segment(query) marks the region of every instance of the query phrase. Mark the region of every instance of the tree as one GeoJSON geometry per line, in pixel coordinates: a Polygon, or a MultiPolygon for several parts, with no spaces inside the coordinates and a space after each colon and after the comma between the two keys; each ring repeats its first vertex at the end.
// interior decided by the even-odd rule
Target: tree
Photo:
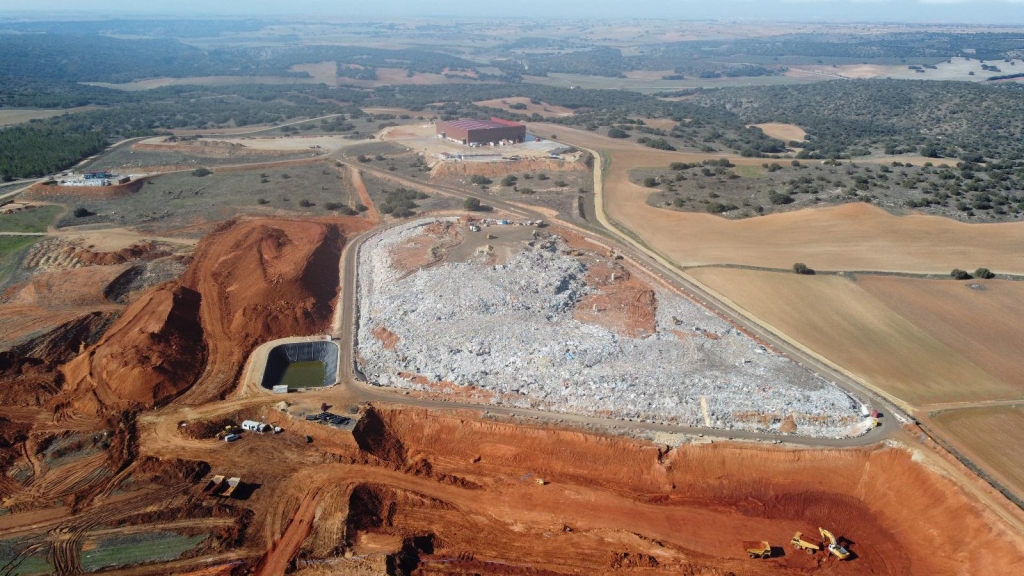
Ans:
{"type": "Polygon", "coordinates": [[[299,205],[302,207],[307,208],[315,206],[315,203],[312,202],[307,199],[303,199],[299,201],[299,205]]]}
{"type": "Polygon", "coordinates": [[[658,185],[658,182],[656,178],[652,177],[646,177],[643,181],[643,185],[646,187],[650,188],[654,187],[658,185]]]}
{"type": "Polygon", "coordinates": [[[973,277],[967,272],[963,270],[959,269],[953,269],[950,274],[954,279],[959,280],[967,280],[973,277]]]}
{"type": "Polygon", "coordinates": [[[985,267],[981,267],[976,270],[974,274],[975,278],[988,279],[994,278],[995,274],[985,267]]]}
{"type": "Polygon", "coordinates": [[[629,133],[619,128],[614,127],[610,128],[607,134],[609,137],[614,138],[621,139],[629,137],[629,133]]]}
{"type": "Polygon", "coordinates": [[[501,181],[501,185],[505,187],[511,187],[515,185],[518,179],[515,175],[506,175],[501,181]]]}
{"type": "Polygon", "coordinates": [[[793,269],[794,273],[801,275],[811,275],[815,274],[815,271],[807,266],[806,264],[797,262],[793,265],[793,269]]]}
{"type": "Polygon", "coordinates": [[[471,211],[479,211],[481,208],[481,204],[480,200],[474,197],[468,197],[464,202],[464,209],[471,211]]]}
{"type": "Polygon", "coordinates": [[[791,203],[794,201],[792,197],[787,194],[781,194],[776,192],[772,192],[769,196],[769,200],[775,205],[782,205],[791,203]]]}
{"type": "Polygon", "coordinates": [[[204,177],[208,175],[212,174],[212,171],[204,167],[200,167],[192,171],[191,174],[196,177],[204,177]]]}
{"type": "Polygon", "coordinates": [[[94,215],[94,213],[84,207],[76,207],[73,212],[74,217],[79,218],[86,217],[94,215]]]}
{"type": "Polygon", "coordinates": [[[491,184],[493,180],[491,180],[485,176],[479,175],[473,175],[470,180],[472,184],[479,185],[484,185],[491,184]]]}

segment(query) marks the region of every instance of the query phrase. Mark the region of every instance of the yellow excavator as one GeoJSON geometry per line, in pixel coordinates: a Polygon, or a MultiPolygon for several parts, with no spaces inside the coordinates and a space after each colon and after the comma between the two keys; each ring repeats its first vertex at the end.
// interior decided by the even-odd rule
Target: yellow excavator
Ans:
{"type": "Polygon", "coordinates": [[[850,557],[850,552],[845,548],[839,544],[833,534],[829,531],[819,527],[819,532],[823,540],[823,545],[826,540],[828,541],[827,547],[828,551],[840,560],[845,560],[850,557]]]}
{"type": "Polygon", "coordinates": [[[807,554],[813,554],[822,548],[819,545],[803,538],[802,532],[796,532],[791,540],[791,544],[798,550],[803,550],[807,552],[807,554]]]}

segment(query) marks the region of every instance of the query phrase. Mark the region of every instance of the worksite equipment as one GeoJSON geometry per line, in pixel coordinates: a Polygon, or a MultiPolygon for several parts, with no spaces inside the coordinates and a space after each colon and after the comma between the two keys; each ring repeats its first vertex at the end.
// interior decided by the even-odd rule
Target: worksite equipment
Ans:
{"type": "Polygon", "coordinates": [[[796,532],[791,541],[795,549],[800,550],[805,550],[809,555],[821,549],[820,545],[804,539],[801,532],[796,532]]]}
{"type": "Polygon", "coordinates": [[[241,483],[240,477],[234,477],[227,480],[228,487],[227,490],[223,492],[222,496],[226,497],[230,497],[235,491],[241,483]]]}
{"type": "Polygon", "coordinates": [[[204,495],[210,495],[220,488],[226,477],[222,475],[215,475],[209,482],[203,490],[204,495]]]}
{"type": "Polygon", "coordinates": [[[829,531],[819,527],[819,532],[823,540],[823,542],[828,541],[827,547],[828,551],[842,561],[850,557],[850,552],[838,543],[833,534],[829,531]]]}
{"type": "Polygon", "coordinates": [[[767,541],[762,541],[758,542],[754,541],[743,541],[743,547],[751,558],[769,558],[771,555],[771,547],[767,541]]]}

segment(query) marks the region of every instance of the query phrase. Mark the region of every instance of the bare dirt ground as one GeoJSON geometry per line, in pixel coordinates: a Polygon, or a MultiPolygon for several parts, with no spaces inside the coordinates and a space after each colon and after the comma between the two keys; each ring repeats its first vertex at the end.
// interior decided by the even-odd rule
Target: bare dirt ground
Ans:
{"type": "Polygon", "coordinates": [[[753,124],[760,129],[767,135],[785,142],[795,141],[802,142],[806,137],[806,132],[798,126],[792,124],[776,123],[753,124]]]}
{"type": "Polygon", "coordinates": [[[510,97],[498,99],[474,102],[477,106],[484,106],[496,108],[515,113],[524,114],[538,114],[544,117],[561,117],[573,115],[573,110],[565,107],[544,103],[536,104],[532,103],[530,98],[522,97],[510,97]],[[514,109],[510,107],[513,104],[518,104],[525,105],[526,109],[514,109]]]}
{"type": "MultiPolygon", "coordinates": [[[[967,224],[940,217],[921,215],[895,216],[871,205],[862,203],[796,211],[743,220],[728,220],[711,214],[685,213],[655,208],[645,202],[651,190],[630,182],[629,170],[644,166],[666,166],[672,162],[698,162],[723,156],[660,151],[561,126],[530,125],[543,134],[556,129],[561,141],[603,151],[611,161],[605,172],[605,208],[609,217],[634,233],[643,242],[683,267],[724,263],[789,269],[796,261],[820,270],[866,270],[941,273],[976,262],[996,270],[1014,273],[1024,272],[1024,253],[1021,249],[1024,236],[1024,223],[967,224]]],[[[728,157],[734,165],[761,165],[764,159],[728,157]]]]}
{"type": "Polygon", "coordinates": [[[840,276],[802,276],[789,273],[701,267],[688,273],[760,319],[873,385],[910,404],[1014,399],[1022,394],[1021,388],[998,378],[925,330],[899,315],[860,285],[840,276]]]}

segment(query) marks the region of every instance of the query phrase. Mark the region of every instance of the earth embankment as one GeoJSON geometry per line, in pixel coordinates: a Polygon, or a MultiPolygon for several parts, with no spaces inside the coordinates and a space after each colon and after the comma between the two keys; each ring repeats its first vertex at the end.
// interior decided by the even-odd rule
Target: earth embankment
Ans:
{"type": "Polygon", "coordinates": [[[123,315],[104,335],[99,342],[61,368],[67,384],[62,399],[69,399],[75,408],[86,413],[97,413],[104,409],[116,410],[136,406],[151,407],[171,399],[191,385],[202,369],[205,352],[199,320],[200,295],[193,290],[173,283],[169,283],[152,290],[127,309],[123,315]]]}

